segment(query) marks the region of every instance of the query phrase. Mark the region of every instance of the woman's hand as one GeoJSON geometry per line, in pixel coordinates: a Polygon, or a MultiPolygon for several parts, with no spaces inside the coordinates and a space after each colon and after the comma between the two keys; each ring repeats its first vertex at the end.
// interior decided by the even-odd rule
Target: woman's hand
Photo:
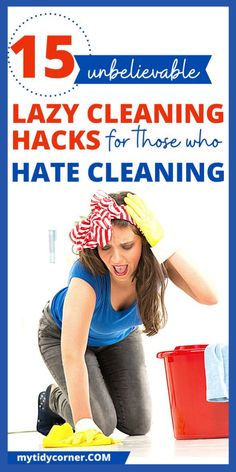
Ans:
{"type": "Polygon", "coordinates": [[[75,425],[75,431],[76,433],[88,430],[96,430],[102,433],[101,429],[99,428],[93,420],[92,418],[81,418],[75,425]]]}
{"type": "Polygon", "coordinates": [[[163,228],[153,212],[151,211],[145,203],[139,196],[128,193],[124,200],[126,204],[126,209],[129,214],[133,219],[142,233],[145,237],[150,245],[155,256],[157,260],[160,264],[167,260],[171,256],[176,252],[176,246],[172,239],[165,236],[163,228]]]}
{"type": "Polygon", "coordinates": [[[139,196],[128,193],[124,200],[127,206],[126,209],[129,214],[133,219],[149,243],[152,248],[164,237],[164,232],[162,227],[160,223],[156,218],[155,214],[151,211],[145,203],[139,196]]]}

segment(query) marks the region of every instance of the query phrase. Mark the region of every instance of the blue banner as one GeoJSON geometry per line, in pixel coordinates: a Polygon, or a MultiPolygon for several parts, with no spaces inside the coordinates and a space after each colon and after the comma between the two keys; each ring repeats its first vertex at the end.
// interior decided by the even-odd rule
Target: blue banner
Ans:
{"type": "Polygon", "coordinates": [[[26,465],[39,464],[53,464],[57,465],[64,464],[88,465],[125,464],[130,452],[128,451],[96,451],[95,450],[89,451],[81,451],[77,449],[76,451],[28,451],[14,451],[8,452],[8,464],[22,464],[26,465]]]}
{"type": "Polygon", "coordinates": [[[159,55],[161,56],[151,55],[140,56],[120,55],[116,56],[106,55],[74,55],[79,68],[79,72],[75,80],[76,84],[149,84],[211,84],[211,81],[206,71],[206,69],[211,57],[210,55],[171,56],[159,55]]]}

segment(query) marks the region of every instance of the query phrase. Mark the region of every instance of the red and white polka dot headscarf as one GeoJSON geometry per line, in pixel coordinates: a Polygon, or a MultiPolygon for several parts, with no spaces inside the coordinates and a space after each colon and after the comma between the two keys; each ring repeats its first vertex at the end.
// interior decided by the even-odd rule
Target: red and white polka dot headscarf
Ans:
{"type": "Polygon", "coordinates": [[[77,224],[75,226],[71,231],[69,235],[71,240],[74,244],[77,253],[85,248],[95,249],[99,245],[102,247],[106,246],[111,240],[112,232],[111,219],[121,219],[126,220],[132,224],[136,225],[134,221],[126,210],[125,205],[118,205],[114,199],[104,192],[99,190],[93,196],[90,203],[91,211],[88,217],[77,224]]]}

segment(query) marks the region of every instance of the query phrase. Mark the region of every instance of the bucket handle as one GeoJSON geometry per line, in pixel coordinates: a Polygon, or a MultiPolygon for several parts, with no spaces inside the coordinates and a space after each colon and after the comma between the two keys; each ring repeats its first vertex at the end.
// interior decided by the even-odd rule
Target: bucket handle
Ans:
{"type": "Polygon", "coordinates": [[[156,357],[161,359],[167,357],[169,355],[173,354],[173,351],[165,351],[157,353],[156,357]]]}

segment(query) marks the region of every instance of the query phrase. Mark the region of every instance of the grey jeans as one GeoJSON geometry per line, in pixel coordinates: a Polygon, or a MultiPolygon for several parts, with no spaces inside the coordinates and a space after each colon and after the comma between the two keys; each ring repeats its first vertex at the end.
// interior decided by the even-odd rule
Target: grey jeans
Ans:
{"type": "MultiPolygon", "coordinates": [[[[87,346],[85,357],[89,379],[90,404],[94,421],[106,435],[110,435],[115,428],[129,435],[143,435],[149,431],[151,423],[151,399],[140,330],[137,328],[123,340],[109,346],[95,347],[87,346]]],[[[71,410],[68,400],[67,390],[61,355],[61,331],[54,321],[50,312],[49,303],[44,308],[39,324],[38,339],[40,351],[45,363],[56,382],[57,386],[52,392],[49,405],[51,409],[73,426],[73,422],[71,410]]]]}

